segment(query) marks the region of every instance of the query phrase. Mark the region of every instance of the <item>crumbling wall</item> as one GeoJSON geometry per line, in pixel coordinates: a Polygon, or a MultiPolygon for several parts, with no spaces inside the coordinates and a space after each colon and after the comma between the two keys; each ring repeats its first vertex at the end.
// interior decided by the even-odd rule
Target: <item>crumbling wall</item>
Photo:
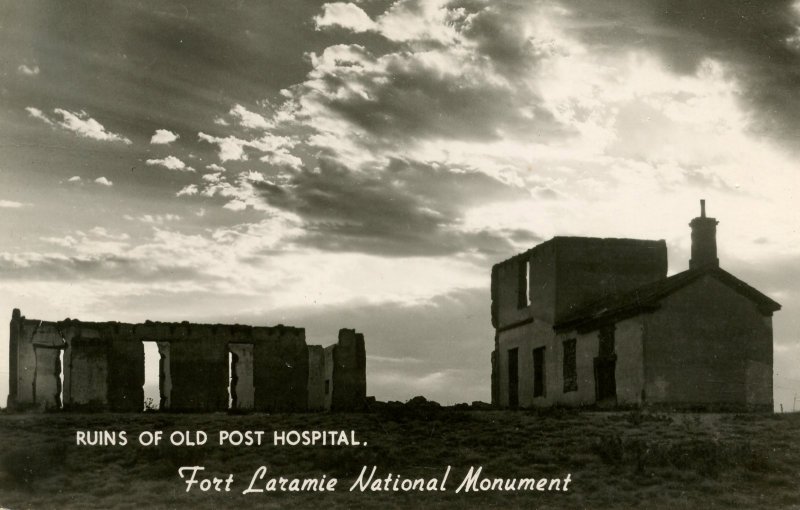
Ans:
{"type": "Polygon", "coordinates": [[[14,395],[9,394],[8,405],[15,407],[37,407],[45,409],[61,408],[60,356],[65,343],[56,323],[25,319],[17,309],[12,314],[9,351],[12,358],[9,363],[9,388],[16,390],[14,395]]]}
{"type": "Polygon", "coordinates": [[[169,342],[163,341],[157,342],[159,357],[159,395],[160,393],[159,409],[166,410],[170,408],[171,404],[171,396],[172,386],[171,373],[170,346],[169,342]]]}
{"type": "Polygon", "coordinates": [[[338,345],[329,351],[316,346],[311,354],[305,340],[305,329],[284,326],[268,327],[147,322],[140,324],[76,321],[46,322],[27,319],[16,309],[12,315],[9,350],[9,406],[16,408],[29,406],[60,407],[60,371],[59,353],[64,349],[64,407],[74,409],[107,409],[117,411],[141,411],[144,406],[144,341],[158,342],[160,409],[180,411],[225,411],[229,405],[229,375],[233,375],[234,408],[274,412],[287,412],[336,408],[344,411],[362,407],[366,394],[364,338],[353,330],[340,330],[338,345]],[[235,358],[235,365],[229,366],[229,351],[235,358]]]}
{"type": "Polygon", "coordinates": [[[231,343],[228,347],[232,357],[230,371],[231,377],[230,384],[231,409],[254,409],[254,389],[253,344],[231,343]]]}
{"type": "Polygon", "coordinates": [[[114,336],[110,341],[108,353],[108,407],[114,411],[139,411],[143,409],[144,394],[143,390],[144,378],[144,347],[141,341],[134,340],[131,335],[132,325],[122,325],[125,330],[122,336],[114,336]]]}
{"type": "Polygon", "coordinates": [[[67,408],[77,407],[98,409],[108,407],[108,343],[97,337],[91,337],[75,336],[68,341],[69,347],[65,354],[65,380],[64,403],[67,408]]]}
{"type": "Polygon", "coordinates": [[[333,350],[333,364],[332,397],[331,410],[338,411],[349,411],[362,409],[365,403],[366,397],[365,348],[363,335],[358,333],[351,329],[341,329],[339,333],[338,342],[333,350]]]}
{"type": "Polygon", "coordinates": [[[334,358],[334,352],[336,348],[336,344],[332,344],[324,349],[324,376],[325,410],[331,410],[333,398],[334,358]]]}
{"type": "Polygon", "coordinates": [[[254,375],[255,399],[256,409],[271,412],[294,412],[307,410],[308,402],[308,377],[309,361],[304,329],[279,326],[274,328],[260,328],[254,332],[254,364],[259,368],[254,375]]]}
{"type": "MultiPolygon", "coordinates": [[[[322,346],[308,346],[309,361],[308,384],[308,411],[316,411],[328,409],[326,406],[326,392],[325,394],[326,380],[325,351],[322,346]]],[[[328,381],[328,389],[330,389],[330,381],[328,381]]]]}
{"type": "Polygon", "coordinates": [[[211,334],[210,328],[196,327],[181,324],[171,328],[169,339],[172,388],[170,409],[180,411],[223,411],[228,409],[228,352],[226,344],[216,340],[211,334]]]}
{"type": "Polygon", "coordinates": [[[60,378],[61,368],[61,362],[60,358],[61,350],[59,347],[46,346],[36,346],[35,350],[36,366],[34,378],[34,400],[37,405],[44,409],[57,409],[61,408],[61,382],[60,378]]]}

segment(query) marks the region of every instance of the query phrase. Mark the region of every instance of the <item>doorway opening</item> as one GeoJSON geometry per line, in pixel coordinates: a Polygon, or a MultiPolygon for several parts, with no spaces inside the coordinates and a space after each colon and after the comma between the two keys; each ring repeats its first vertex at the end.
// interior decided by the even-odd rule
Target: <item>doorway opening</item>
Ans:
{"type": "Polygon", "coordinates": [[[517,408],[519,405],[519,387],[518,364],[518,348],[514,348],[509,350],[508,351],[508,404],[510,408],[517,408]]]}
{"type": "Polygon", "coordinates": [[[533,366],[534,380],[533,397],[545,397],[545,347],[540,347],[533,350],[533,366]]]}
{"type": "Polygon", "coordinates": [[[144,375],[143,392],[144,396],[143,407],[143,411],[154,411],[161,408],[161,393],[160,389],[161,385],[160,381],[161,367],[159,348],[157,342],[153,341],[143,341],[144,357],[144,375]]]}
{"type": "Polygon", "coordinates": [[[228,402],[228,409],[235,410],[245,410],[254,408],[253,358],[253,344],[232,343],[228,345],[228,365],[229,369],[228,376],[228,393],[229,397],[228,402]]]}
{"type": "Polygon", "coordinates": [[[63,348],[58,351],[57,369],[58,373],[58,387],[57,408],[62,409],[64,408],[64,389],[65,385],[64,366],[64,354],[65,350],[63,348]]]}
{"type": "Polygon", "coordinates": [[[237,405],[236,387],[238,382],[238,377],[236,367],[238,361],[238,357],[234,352],[230,351],[228,353],[228,366],[229,370],[228,379],[228,409],[235,409],[237,405]]]}

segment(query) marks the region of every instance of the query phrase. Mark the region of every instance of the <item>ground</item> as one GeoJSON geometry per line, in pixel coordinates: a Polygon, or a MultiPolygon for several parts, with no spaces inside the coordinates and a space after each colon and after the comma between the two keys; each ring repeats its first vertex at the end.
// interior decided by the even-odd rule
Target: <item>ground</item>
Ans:
{"type": "Polygon", "coordinates": [[[360,414],[229,415],[223,414],[0,414],[0,507],[13,509],[88,508],[152,509],[169,508],[467,508],[800,508],[800,414],[764,415],[728,414],[678,414],[647,412],[502,411],[396,407],[360,414]],[[265,430],[265,446],[142,447],[135,439],[144,430],[204,430],[215,443],[219,430],[265,430]],[[470,466],[482,466],[486,477],[563,478],[569,473],[572,481],[567,492],[502,492],[454,493],[470,466]],[[453,469],[445,492],[352,492],[348,490],[364,466],[375,466],[384,477],[390,472],[410,478],[440,477],[449,464],[453,469]],[[242,494],[256,469],[267,465],[270,475],[289,477],[333,476],[340,480],[336,492],[242,494]],[[367,441],[367,446],[273,446],[271,433],[276,430],[354,430],[358,441],[367,441]],[[179,466],[204,465],[208,474],[223,477],[232,473],[235,478],[231,492],[185,492],[186,485],[177,474],[179,466]],[[127,446],[76,446],[77,430],[127,431],[127,446]]]}

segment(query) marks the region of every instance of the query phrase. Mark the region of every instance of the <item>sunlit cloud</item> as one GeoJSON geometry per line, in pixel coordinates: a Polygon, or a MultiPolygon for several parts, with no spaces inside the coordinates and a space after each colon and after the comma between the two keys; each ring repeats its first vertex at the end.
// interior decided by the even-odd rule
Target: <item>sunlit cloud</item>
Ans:
{"type": "Polygon", "coordinates": [[[150,166],[161,166],[167,169],[172,170],[191,172],[195,172],[195,169],[187,165],[179,158],[170,155],[164,158],[158,159],[150,159],[146,160],[146,164],[150,166]]]}
{"type": "Polygon", "coordinates": [[[175,141],[179,138],[179,135],[168,130],[164,129],[157,129],[151,138],[150,143],[153,144],[169,144],[175,141]]]}
{"type": "Polygon", "coordinates": [[[107,131],[102,124],[92,118],[85,111],[73,112],[59,108],[52,110],[60,119],[47,117],[41,110],[34,107],[25,107],[31,117],[41,120],[51,126],[58,126],[74,133],[81,137],[102,141],[121,142],[128,145],[132,143],[131,140],[121,135],[107,131]]]}

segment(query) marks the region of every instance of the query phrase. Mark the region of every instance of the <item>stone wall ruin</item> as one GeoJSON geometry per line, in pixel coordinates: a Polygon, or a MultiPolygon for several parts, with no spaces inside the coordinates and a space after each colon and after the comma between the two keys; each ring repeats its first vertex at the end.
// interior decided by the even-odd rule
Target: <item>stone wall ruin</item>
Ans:
{"type": "Polygon", "coordinates": [[[286,326],[260,327],[237,325],[148,322],[137,324],[110,322],[84,322],[72,319],[56,322],[27,319],[16,308],[12,314],[9,348],[9,386],[8,407],[12,409],[140,411],[144,409],[144,342],[156,342],[159,355],[159,409],[180,412],[206,412],[236,410],[249,410],[266,412],[351,411],[363,408],[366,397],[365,348],[363,335],[351,329],[340,329],[337,343],[326,348],[306,345],[304,329],[286,326]]]}

